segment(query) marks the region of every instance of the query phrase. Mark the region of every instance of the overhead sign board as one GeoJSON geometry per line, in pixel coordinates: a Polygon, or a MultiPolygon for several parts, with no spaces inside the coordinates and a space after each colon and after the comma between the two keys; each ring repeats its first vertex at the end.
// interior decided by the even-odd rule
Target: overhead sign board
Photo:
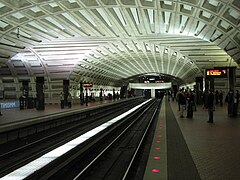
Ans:
{"type": "Polygon", "coordinates": [[[227,68],[214,68],[212,69],[206,69],[206,78],[212,77],[215,78],[227,78],[227,68]]]}
{"type": "Polygon", "coordinates": [[[93,83],[84,83],[83,86],[86,87],[93,87],[93,83]]]}

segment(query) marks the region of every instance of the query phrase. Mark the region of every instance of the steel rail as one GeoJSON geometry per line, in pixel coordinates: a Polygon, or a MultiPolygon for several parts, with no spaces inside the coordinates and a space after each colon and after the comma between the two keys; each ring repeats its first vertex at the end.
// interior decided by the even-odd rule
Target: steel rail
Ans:
{"type": "Polygon", "coordinates": [[[132,159],[131,158],[131,162],[129,164],[129,166],[128,166],[126,171],[125,172],[124,177],[123,175],[122,180],[128,179],[127,178],[128,173],[129,175],[129,170],[130,170],[134,161],[135,160],[141,146],[146,136],[151,124],[152,124],[153,121],[155,117],[158,110],[158,108],[156,108],[148,124],[147,128],[146,128],[144,133],[136,149],[132,159]]]}
{"type": "Polygon", "coordinates": [[[128,131],[130,127],[132,127],[135,122],[145,113],[149,110],[154,103],[153,101],[152,104],[147,108],[143,110],[145,111],[142,111],[140,115],[137,115],[139,116],[126,127],[125,128],[114,140],[111,140],[113,141],[101,151],[91,162],[74,177],[73,180],[76,180],[86,172],[104,153],[106,153],[109,148],[116,142],[117,142],[118,139],[128,131]]]}

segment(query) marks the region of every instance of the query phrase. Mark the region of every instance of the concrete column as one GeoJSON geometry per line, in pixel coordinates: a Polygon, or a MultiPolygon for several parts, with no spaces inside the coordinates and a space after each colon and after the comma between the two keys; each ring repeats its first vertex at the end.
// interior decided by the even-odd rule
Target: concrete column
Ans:
{"type": "Polygon", "coordinates": [[[155,89],[151,89],[151,97],[154,98],[155,98],[155,89]]]}
{"type": "Polygon", "coordinates": [[[209,89],[212,89],[214,92],[214,78],[210,77],[212,78],[205,78],[205,90],[207,93],[209,89]]]}
{"type": "Polygon", "coordinates": [[[29,94],[29,81],[28,80],[24,80],[23,82],[22,80],[22,88],[23,94],[21,94],[27,98],[28,98],[29,94]]]}
{"type": "Polygon", "coordinates": [[[36,109],[39,110],[44,110],[45,108],[44,90],[44,77],[36,77],[36,109]]]}
{"type": "Polygon", "coordinates": [[[196,103],[198,104],[202,104],[202,98],[201,98],[203,94],[203,77],[196,77],[196,103]]]}
{"type": "Polygon", "coordinates": [[[67,106],[68,104],[67,100],[69,93],[69,80],[63,80],[63,87],[64,101],[64,105],[67,106]]]}
{"type": "Polygon", "coordinates": [[[229,89],[233,89],[231,90],[235,91],[236,81],[236,67],[229,67],[229,89]]]}
{"type": "Polygon", "coordinates": [[[80,82],[80,104],[83,105],[84,103],[84,93],[83,90],[84,92],[83,86],[83,82],[80,82]]]}

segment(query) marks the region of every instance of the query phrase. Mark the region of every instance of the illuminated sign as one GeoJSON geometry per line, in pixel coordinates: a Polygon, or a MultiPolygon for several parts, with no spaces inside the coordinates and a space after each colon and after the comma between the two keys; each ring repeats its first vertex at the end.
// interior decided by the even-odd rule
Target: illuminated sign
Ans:
{"type": "Polygon", "coordinates": [[[19,108],[19,101],[13,101],[11,102],[0,102],[0,108],[2,109],[6,109],[19,108]]]}
{"type": "Polygon", "coordinates": [[[164,80],[156,80],[155,83],[164,83],[164,80]]]}
{"type": "Polygon", "coordinates": [[[227,68],[215,68],[213,69],[206,69],[206,79],[207,77],[222,78],[227,78],[227,68]]]}
{"type": "Polygon", "coordinates": [[[91,83],[84,83],[83,86],[86,87],[93,87],[93,84],[91,83]]]}

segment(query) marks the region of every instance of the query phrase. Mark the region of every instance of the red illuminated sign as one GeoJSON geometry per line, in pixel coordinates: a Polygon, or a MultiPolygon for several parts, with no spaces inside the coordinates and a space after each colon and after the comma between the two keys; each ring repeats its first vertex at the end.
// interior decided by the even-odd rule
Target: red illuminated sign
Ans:
{"type": "Polygon", "coordinates": [[[93,84],[91,83],[84,83],[83,86],[86,87],[93,87],[93,84]]]}
{"type": "Polygon", "coordinates": [[[206,77],[216,77],[223,78],[227,78],[227,69],[225,68],[216,68],[212,69],[206,69],[206,77]]]}

